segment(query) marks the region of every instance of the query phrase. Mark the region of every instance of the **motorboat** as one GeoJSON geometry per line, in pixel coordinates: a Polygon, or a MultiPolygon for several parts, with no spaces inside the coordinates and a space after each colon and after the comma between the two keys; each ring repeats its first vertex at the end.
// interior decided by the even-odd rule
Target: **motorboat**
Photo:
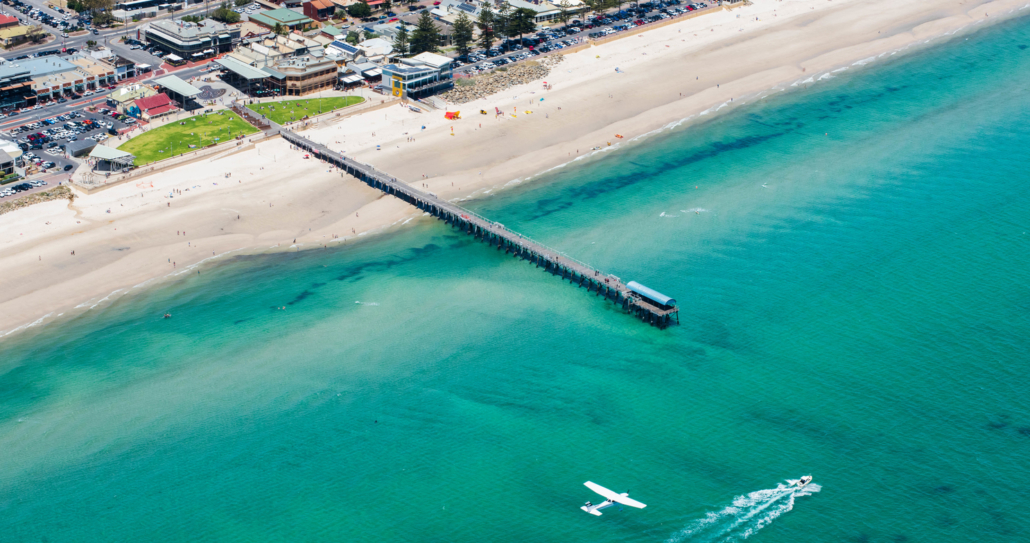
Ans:
{"type": "Polygon", "coordinates": [[[811,482],[813,478],[811,475],[807,475],[800,478],[794,485],[798,488],[803,488],[811,482]]]}

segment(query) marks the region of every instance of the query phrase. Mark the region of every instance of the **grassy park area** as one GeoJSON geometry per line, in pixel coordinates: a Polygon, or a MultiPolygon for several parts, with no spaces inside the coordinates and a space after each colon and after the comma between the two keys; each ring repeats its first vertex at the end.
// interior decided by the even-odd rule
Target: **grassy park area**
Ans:
{"type": "Polygon", "coordinates": [[[182,118],[134,137],[117,148],[133,154],[136,158],[134,165],[140,166],[205,147],[214,143],[229,141],[240,135],[246,135],[258,132],[258,130],[231,111],[223,111],[204,115],[182,116],[182,118]]]}
{"type": "Polygon", "coordinates": [[[263,115],[273,122],[280,124],[299,120],[306,116],[312,116],[333,111],[363,102],[364,98],[357,96],[331,97],[320,98],[316,97],[293,100],[283,100],[272,102],[266,102],[248,105],[247,107],[258,114],[263,115]]]}

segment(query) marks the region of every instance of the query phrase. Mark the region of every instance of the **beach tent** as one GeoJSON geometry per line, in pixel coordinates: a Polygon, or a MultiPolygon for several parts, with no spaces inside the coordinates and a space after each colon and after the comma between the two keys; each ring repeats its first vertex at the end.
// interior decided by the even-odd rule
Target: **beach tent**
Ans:
{"type": "Polygon", "coordinates": [[[449,120],[460,119],[460,111],[458,112],[445,112],[445,118],[449,120]]]}

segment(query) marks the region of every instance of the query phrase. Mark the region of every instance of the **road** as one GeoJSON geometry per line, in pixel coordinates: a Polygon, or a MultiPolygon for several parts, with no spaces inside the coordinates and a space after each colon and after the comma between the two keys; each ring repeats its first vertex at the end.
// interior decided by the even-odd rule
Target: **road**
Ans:
{"type": "MultiPolygon", "coordinates": [[[[162,60],[141,50],[133,50],[119,40],[124,36],[135,37],[136,31],[147,22],[169,17],[180,17],[184,15],[204,12],[208,8],[203,4],[197,4],[181,11],[136,23],[130,21],[126,27],[99,31],[98,36],[91,33],[63,38],[51,27],[44,25],[45,29],[56,35],[57,39],[48,43],[15,49],[5,53],[5,58],[11,58],[47,50],[67,48],[83,49],[90,40],[103,44],[117,54],[138,64],[150,64],[155,70],[162,65],[162,60]]],[[[108,91],[65,103],[51,103],[40,109],[5,118],[0,124],[0,130],[5,130],[29,122],[34,122],[83,108],[92,104],[105,102],[108,91]]],[[[26,24],[42,24],[13,9],[2,4],[0,12],[17,17],[26,24]]],[[[203,73],[199,66],[175,71],[176,76],[186,79],[203,73]]],[[[60,15],[49,8],[45,0],[21,0],[25,3],[56,15],[60,15]]]]}
{"type": "MultiPolygon", "coordinates": [[[[666,17],[676,18],[686,15],[686,6],[690,3],[677,0],[666,0],[662,3],[641,3],[642,12],[636,13],[637,8],[627,6],[620,13],[635,12],[630,16],[588,29],[582,27],[580,32],[566,32],[557,26],[540,30],[534,34],[527,35],[526,38],[541,37],[545,34],[558,34],[555,38],[549,39],[537,44],[531,53],[527,48],[513,51],[464,65],[454,70],[456,74],[467,75],[488,72],[502,65],[494,63],[502,59],[507,59],[511,62],[532,58],[541,52],[548,52],[548,48],[552,50],[559,50],[585,42],[589,35],[607,29],[613,29],[616,33],[638,27],[633,21],[640,19],[646,21],[649,16],[661,16],[661,9],[682,9],[685,13],[666,15],[666,17]],[[619,31],[615,28],[627,27],[619,31]],[[650,9],[643,6],[652,6],[650,9]]],[[[595,17],[582,14],[571,19],[580,20],[585,24],[594,22],[595,17]]],[[[709,0],[706,7],[693,11],[715,10],[716,0],[709,0]]],[[[602,16],[610,16],[620,12],[617,8],[596,14],[602,16]]],[[[485,54],[486,51],[479,50],[471,54],[485,54]]],[[[652,23],[646,22],[641,26],[646,27],[652,23]]],[[[570,22],[568,27],[574,26],[570,22]]],[[[498,48],[500,43],[493,47],[498,48]]]]}
{"type": "MultiPolygon", "coordinates": [[[[96,93],[90,96],[64,103],[51,102],[40,108],[5,118],[0,124],[0,130],[5,130],[31,122],[36,122],[51,117],[62,115],[70,111],[80,110],[91,105],[98,105],[106,102],[106,97],[111,92],[106,90],[101,93],[96,93]]],[[[204,73],[206,66],[186,67],[176,71],[173,74],[185,80],[204,73]]],[[[134,81],[144,81],[153,77],[159,77],[152,72],[142,79],[134,79],[134,81]]]]}

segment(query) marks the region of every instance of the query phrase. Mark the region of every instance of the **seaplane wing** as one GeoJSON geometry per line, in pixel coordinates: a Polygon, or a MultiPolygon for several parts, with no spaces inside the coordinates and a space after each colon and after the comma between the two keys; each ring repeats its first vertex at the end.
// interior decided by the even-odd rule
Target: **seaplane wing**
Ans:
{"type": "Polygon", "coordinates": [[[627,494],[619,494],[590,481],[588,481],[583,484],[595,492],[609,500],[625,505],[637,508],[643,508],[647,505],[629,498],[627,494]]]}

